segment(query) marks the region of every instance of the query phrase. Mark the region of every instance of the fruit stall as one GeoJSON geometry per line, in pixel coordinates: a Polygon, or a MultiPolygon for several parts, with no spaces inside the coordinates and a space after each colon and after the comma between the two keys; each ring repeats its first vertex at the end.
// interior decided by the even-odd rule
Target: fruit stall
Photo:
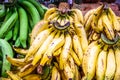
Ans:
{"type": "Polygon", "coordinates": [[[119,0],[0,0],[0,80],[120,80],[120,34],[120,3],[116,2],[119,0]]]}

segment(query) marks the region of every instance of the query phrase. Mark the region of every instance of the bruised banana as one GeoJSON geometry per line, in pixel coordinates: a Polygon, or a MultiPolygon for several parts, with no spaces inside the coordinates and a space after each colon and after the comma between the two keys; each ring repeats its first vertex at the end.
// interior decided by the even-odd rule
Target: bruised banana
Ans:
{"type": "Polygon", "coordinates": [[[53,31],[43,43],[36,53],[32,62],[32,65],[34,65],[40,60],[42,56],[45,52],[47,50],[48,46],[52,41],[56,33],[56,31],[53,31]]]}
{"type": "Polygon", "coordinates": [[[44,54],[40,62],[40,65],[43,66],[44,66],[47,61],[51,58],[52,58],[53,54],[53,52],[54,52],[62,46],[63,46],[65,41],[64,38],[64,33],[61,33],[60,36],[56,37],[58,38],[53,39],[53,41],[49,44],[48,48],[44,54]]]}
{"type": "Polygon", "coordinates": [[[60,55],[60,62],[59,60],[60,69],[63,70],[64,63],[65,65],[67,61],[69,56],[70,49],[72,44],[72,40],[70,34],[68,33],[66,33],[65,38],[65,42],[63,46],[62,51],[60,55]]]}
{"type": "Polygon", "coordinates": [[[103,51],[102,49],[100,53],[99,53],[97,62],[96,67],[96,79],[99,80],[104,80],[105,74],[107,63],[107,55],[108,51],[107,53],[108,45],[105,45],[103,49],[103,51]]]}
{"type": "Polygon", "coordinates": [[[115,72],[116,68],[116,64],[115,61],[116,63],[115,58],[114,51],[111,47],[108,52],[107,61],[107,66],[105,74],[105,80],[112,80],[114,77],[115,72]]]}

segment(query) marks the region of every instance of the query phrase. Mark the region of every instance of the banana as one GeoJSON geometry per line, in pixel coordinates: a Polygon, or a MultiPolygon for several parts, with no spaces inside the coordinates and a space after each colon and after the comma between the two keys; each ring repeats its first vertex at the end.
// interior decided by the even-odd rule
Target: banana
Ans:
{"type": "Polygon", "coordinates": [[[30,44],[32,44],[32,43],[40,32],[48,28],[49,22],[47,21],[42,20],[40,21],[36,24],[32,30],[31,35],[30,33],[31,41],[30,39],[30,44]]]}
{"type": "Polygon", "coordinates": [[[53,29],[51,28],[44,30],[41,32],[40,32],[31,45],[26,56],[25,57],[25,61],[27,61],[27,59],[35,54],[35,53],[45,40],[49,35],[53,29]]]}
{"type": "Polygon", "coordinates": [[[83,57],[83,53],[80,41],[78,36],[75,34],[74,36],[73,34],[72,43],[73,41],[72,45],[73,43],[73,48],[75,52],[78,56],[80,62],[82,62],[83,57]]]}
{"type": "Polygon", "coordinates": [[[61,54],[62,48],[60,48],[54,52],[53,55],[54,56],[59,56],[61,54]]]}
{"type": "Polygon", "coordinates": [[[116,63],[115,59],[114,50],[111,48],[109,48],[107,59],[107,66],[105,74],[105,80],[111,80],[115,77],[114,76],[116,69],[116,63]]]}
{"type": "Polygon", "coordinates": [[[4,37],[6,32],[9,28],[13,27],[13,25],[17,19],[18,17],[18,13],[16,9],[16,7],[12,15],[4,22],[3,23],[0,28],[0,38],[3,38],[4,37]]]}
{"type": "Polygon", "coordinates": [[[95,10],[96,9],[92,9],[88,11],[87,11],[85,15],[84,16],[84,23],[86,23],[91,15],[93,15],[93,14],[95,10]]]}
{"type": "Polygon", "coordinates": [[[28,51],[28,49],[17,48],[16,46],[13,46],[13,50],[17,53],[24,55],[27,55],[28,51]]]}
{"type": "Polygon", "coordinates": [[[95,32],[92,34],[92,41],[98,40],[100,38],[100,34],[95,32]]]}
{"type": "Polygon", "coordinates": [[[120,78],[120,63],[119,59],[120,55],[120,50],[118,46],[115,50],[114,48],[115,53],[116,65],[116,70],[114,78],[114,80],[119,80],[120,78]]]}
{"type": "Polygon", "coordinates": [[[59,64],[61,70],[63,70],[63,68],[67,61],[69,56],[70,49],[72,45],[72,41],[71,37],[69,33],[66,33],[65,36],[65,42],[63,46],[62,51],[60,55],[60,59],[59,64]]]}
{"type": "Polygon", "coordinates": [[[65,63],[64,66],[63,71],[67,79],[68,80],[73,80],[74,78],[74,73],[73,73],[71,68],[70,67],[68,63],[65,63]]]}
{"type": "Polygon", "coordinates": [[[107,15],[106,12],[103,12],[102,21],[103,19],[102,23],[104,27],[105,34],[106,34],[108,39],[113,40],[114,40],[115,35],[114,31],[112,27],[112,25],[109,20],[107,15]]]}
{"type": "Polygon", "coordinates": [[[72,9],[71,11],[75,12],[76,16],[77,14],[78,20],[82,25],[83,23],[83,16],[82,11],[81,11],[78,9],[72,9]]]}
{"type": "Polygon", "coordinates": [[[93,78],[93,77],[95,73],[95,66],[97,57],[101,49],[99,49],[103,46],[101,44],[97,44],[100,42],[98,41],[94,41],[90,43],[86,51],[85,52],[83,57],[82,68],[85,75],[85,78],[86,76],[88,80],[93,78]]]}
{"type": "Polygon", "coordinates": [[[36,74],[30,74],[28,75],[24,77],[23,76],[23,80],[41,80],[41,79],[40,75],[36,74]]]}
{"type": "Polygon", "coordinates": [[[102,5],[98,7],[95,11],[93,15],[93,20],[92,18],[91,25],[92,29],[99,33],[99,30],[97,26],[98,24],[98,20],[101,14],[103,9],[103,5],[102,5]]]}
{"type": "Polygon", "coordinates": [[[50,21],[59,15],[59,13],[57,12],[55,12],[51,14],[47,19],[47,21],[50,21]]]}
{"type": "Polygon", "coordinates": [[[23,77],[33,72],[34,69],[35,71],[35,68],[39,65],[37,64],[34,66],[32,66],[31,63],[29,67],[26,67],[28,68],[23,71],[19,71],[17,74],[18,76],[23,77]]]}
{"type": "Polygon", "coordinates": [[[81,75],[78,69],[78,67],[79,66],[75,65],[75,74],[74,72],[75,76],[74,80],[81,80],[81,75]]]}
{"type": "Polygon", "coordinates": [[[65,41],[64,38],[64,33],[61,33],[59,37],[58,35],[57,39],[56,36],[50,44],[49,44],[48,48],[44,54],[43,57],[40,62],[40,65],[44,66],[47,61],[54,56],[53,55],[53,54],[55,51],[63,46],[65,41]]]}
{"type": "Polygon", "coordinates": [[[5,16],[7,11],[6,12],[7,8],[6,10],[5,5],[1,4],[0,5],[0,18],[4,17],[5,16]]]}
{"type": "Polygon", "coordinates": [[[19,22],[20,26],[20,43],[21,43],[23,48],[27,48],[27,41],[26,43],[28,36],[27,38],[28,34],[28,19],[27,12],[23,9],[25,8],[20,7],[18,9],[19,15],[20,17],[19,18],[20,24],[19,22]]]}
{"type": "Polygon", "coordinates": [[[86,33],[83,25],[79,23],[76,22],[75,25],[76,32],[80,39],[80,41],[83,52],[86,51],[86,50],[88,46],[88,42],[86,33]]]}
{"type": "Polygon", "coordinates": [[[4,39],[8,41],[12,38],[13,34],[13,30],[11,30],[13,29],[9,30],[5,36],[5,38],[4,39]]]}
{"type": "MultiPolygon", "coordinates": [[[[30,15],[30,16],[32,19],[34,25],[37,24],[40,20],[40,16],[38,11],[34,5],[26,0],[21,0],[23,1],[19,0],[18,1],[18,3],[20,3],[30,15]]],[[[34,27],[34,26],[33,25],[33,27],[34,27]]]]}
{"type": "Polygon", "coordinates": [[[108,10],[111,16],[112,22],[113,27],[115,31],[120,31],[120,26],[119,28],[120,24],[118,20],[117,21],[117,16],[116,15],[109,6],[109,9],[108,10]]]}
{"type": "Polygon", "coordinates": [[[23,80],[16,74],[14,74],[10,71],[6,71],[6,72],[12,80],[23,80]]]}
{"type": "Polygon", "coordinates": [[[107,62],[107,55],[108,51],[107,53],[108,45],[105,45],[103,49],[103,51],[102,49],[100,53],[99,53],[97,62],[96,67],[96,79],[99,80],[104,80],[106,68],[107,62]]]}
{"type": "Polygon", "coordinates": [[[60,78],[60,74],[56,67],[54,66],[53,65],[52,72],[51,80],[62,80],[60,78]]]}
{"type": "Polygon", "coordinates": [[[47,10],[44,16],[44,20],[47,20],[49,16],[57,11],[57,8],[51,8],[47,10]]]}
{"type": "Polygon", "coordinates": [[[19,24],[19,19],[17,19],[17,20],[14,27],[13,32],[13,40],[15,41],[17,38],[19,34],[20,25],[19,24]]]}
{"type": "Polygon", "coordinates": [[[32,65],[34,65],[40,60],[42,56],[45,52],[47,49],[49,45],[52,41],[57,31],[53,31],[44,42],[41,46],[36,53],[32,62],[32,65]]]}
{"type": "Polygon", "coordinates": [[[82,62],[81,63],[78,57],[78,56],[72,48],[70,51],[70,54],[74,60],[77,65],[80,66],[82,62]]]}

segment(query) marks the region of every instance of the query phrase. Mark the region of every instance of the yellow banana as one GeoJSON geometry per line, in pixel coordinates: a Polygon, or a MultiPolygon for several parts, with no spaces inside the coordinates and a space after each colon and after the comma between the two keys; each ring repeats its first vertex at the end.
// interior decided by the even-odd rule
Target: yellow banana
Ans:
{"type": "Polygon", "coordinates": [[[95,75],[95,68],[97,60],[98,55],[101,50],[101,47],[104,45],[102,43],[92,46],[94,48],[92,48],[88,51],[88,55],[87,55],[88,57],[87,61],[88,59],[87,70],[87,80],[89,80],[93,79],[93,78],[95,75]]]}
{"type": "Polygon", "coordinates": [[[25,64],[24,59],[10,58],[12,57],[6,56],[6,58],[12,65],[17,66],[22,66],[26,65],[26,62],[25,64]]]}
{"type": "Polygon", "coordinates": [[[23,80],[41,80],[41,79],[40,75],[36,74],[30,74],[28,75],[24,77],[23,76],[23,80]]]}
{"type": "Polygon", "coordinates": [[[117,21],[117,16],[116,15],[109,6],[109,12],[111,16],[112,20],[112,24],[115,31],[120,31],[120,26],[119,28],[120,24],[118,20],[117,21]]]}
{"type": "Polygon", "coordinates": [[[60,78],[60,74],[56,67],[54,66],[53,65],[52,72],[51,80],[62,80],[60,78]]]}
{"type": "Polygon", "coordinates": [[[44,20],[39,21],[37,24],[36,24],[32,30],[31,34],[30,35],[31,40],[30,41],[30,45],[31,45],[39,33],[44,30],[48,28],[49,22],[44,20]]]}
{"type": "Polygon", "coordinates": [[[75,25],[76,30],[78,37],[79,35],[81,45],[83,52],[87,49],[88,45],[88,42],[86,33],[83,25],[79,23],[76,22],[75,25]]]}
{"type": "Polygon", "coordinates": [[[63,46],[65,41],[64,38],[64,33],[61,33],[60,37],[58,36],[57,38],[53,39],[53,40],[48,47],[48,48],[44,54],[43,57],[40,62],[40,65],[44,66],[47,61],[51,58],[52,58],[53,54],[55,51],[63,46]]]}
{"type": "Polygon", "coordinates": [[[33,56],[34,54],[42,44],[49,35],[51,33],[52,29],[52,28],[48,29],[47,29],[38,34],[38,35],[33,42],[30,47],[26,56],[25,57],[25,61],[27,61],[29,57],[33,56]]]}
{"type": "Polygon", "coordinates": [[[66,33],[65,38],[65,42],[63,46],[62,51],[60,55],[60,59],[59,64],[61,70],[63,70],[64,64],[67,62],[70,50],[72,44],[72,40],[70,34],[68,33],[66,33]]]}
{"type": "Polygon", "coordinates": [[[73,80],[74,78],[74,73],[73,73],[71,68],[70,67],[68,63],[65,63],[64,66],[63,71],[67,79],[68,80],[73,80]]]}
{"type": "Polygon", "coordinates": [[[32,65],[34,65],[40,60],[42,56],[45,52],[47,50],[48,46],[52,41],[57,31],[56,30],[52,32],[43,43],[36,53],[32,62],[32,65]]]}
{"type": "Polygon", "coordinates": [[[95,32],[92,34],[92,41],[98,40],[100,38],[100,34],[95,32]]]}
{"type": "Polygon", "coordinates": [[[73,35],[72,41],[73,43],[73,48],[75,52],[78,56],[80,62],[82,62],[83,57],[83,53],[80,41],[78,36],[77,35],[73,35]]]}
{"type": "Polygon", "coordinates": [[[120,80],[120,59],[119,61],[120,55],[120,48],[119,47],[115,49],[115,53],[116,65],[116,70],[114,80],[120,80]]]}
{"type": "Polygon", "coordinates": [[[20,54],[25,55],[28,53],[28,49],[18,48],[14,46],[13,47],[13,48],[15,52],[20,54]]]}
{"type": "Polygon", "coordinates": [[[44,20],[47,20],[49,16],[57,11],[57,8],[52,8],[48,9],[44,16],[44,20]]]}
{"type": "Polygon", "coordinates": [[[93,20],[92,18],[91,25],[92,29],[99,33],[99,30],[97,26],[98,24],[98,20],[100,16],[102,11],[103,11],[103,5],[102,5],[98,7],[95,11],[93,15],[93,20]]]}
{"type": "Polygon", "coordinates": [[[74,80],[81,80],[81,75],[77,65],[75,65],[75,74],[74,72],[75,76],[74,80]]]}
{"type": "Polygon", "coordinates": [[[48,17],[47,21],[51,21],[52,20],[60,14],[57,12],[55,12],[53,13],[48,17]]]}
{"type": "Polygon", "coordinates": [[[60,48],[54,52],[53,55],[54,56],[59,56],[61,53],[62,48],[60,48]]]}
{"type": "Polygon", "coordinates": [[[103,12],[102,21],[102,23],[104,27],[105,34],[106,34],[108,39],[113,40],[114,40],[115,35],[114,32],[112,25],[109,20],[107,15],[106,12],[103,12]]]}
{"type": "Polygon", "coordinates": [[[95,9],[90,9],[92,10],[87,11],[85,15],[84,16],[84,22],[85,24],[88,20],[90,16],[94,14],[95,9]]]}
{"type": "Polygon", "coordinates": [[[94,41],[90,43],[87,49],[84,54],[84,53],[83,62],[82,62],[82,68],[83,68],[83,71],[88,80],[91,80],[94,76],[95,75],[95,64],[96,64],[96,60],[99,53],[101,49],[100,48],[104,45],[100,44],[100,42],[99,41],[94,41]],[[99,43],[99,44],[98,44],[99,43]]]}
{"type": "Polygon", "coordinates": [[[81,63],[77,55],[73,49],[71,49],[70,52],[71,57],[74,59],[75,63],[79,66],[81,65],[81,63]]]}
{"type": "Polygon", "coordinates": [[[80,23],[83,24],[83,16],[82,11],[81,11],[78,9],[72,9],[73,13],[74,11],[77,16],[80,23]]]}
{"type": "Polygon", "coordinates": [[[14,74],[10,71],[6,71],[6,72],[12,80],[23,80],[16,74],[14,74]]]}
{"type": "Polygon", "coordinates": [[[105,45],[103,49],[103,51],[102,49],[100,53],[99,53],[97,62],[96,67],[96,79],[99,80],[104,80],[106,68],[107,62],[107,51],[108,45],[105,45]]]}
{"type": "Polygon", "coordinates": [[[23,77],[33,72],[34,69],[35,71],[35,68],[39,65],[37,64],[33,66],[31,65],[28,67],[26,67],[28,68],[23,71],[19,71],[17,74],[18,76],[23,77]]]}
{"type": "Polygon", "coordinates": [[[114,76],[116,68],[116,63],[115,58],[114,51],[111,47],[108,52],[107,61],[107,66],[105,74],[105,80],[112,80],[114,76]]]}

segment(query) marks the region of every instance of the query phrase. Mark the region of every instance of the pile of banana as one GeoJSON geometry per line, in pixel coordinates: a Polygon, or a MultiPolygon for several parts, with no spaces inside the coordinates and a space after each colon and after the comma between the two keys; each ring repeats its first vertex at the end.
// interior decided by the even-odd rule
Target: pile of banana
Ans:
{"type": "Polygon", "coordinates": [[[40,80],[64,80],[80,80],[81,78],[82,71],[80,65],[81,67],[83,56],[83,54],[86,50],[88,46],[87,36],[83,25],[83,16],[82,12],[78,9],[67,9],[65,8],[61,10],[62,9],[56,8],[52,8],[48,9],[44,16],[44,19],[38,22],[34,27],[30,35],[31,37],[30,45],[29,49],[22,49],[14,47],[14,50],[18,53],[24,54],[25,56],[26,57],[21,59],[15,58],[11,58],[8,56],[7,55],[7,60],[14,66],[16,66],[16,72],[15,70],[7,71],[8,74],[12,80],[27,80],[35,77],[35,79],[40,80]]]}
{"type": "Polygon", "coordinates": [[[85,74],[84,79],[91,80],[120,80],[120,60],[119,62],[118,58],[120,55],[120,41],[119,43],[120,35],[120,28],[119,17],[117,17],[110,7],[106,4],[104,5],[102,5],[95,9],[93,9],[87,12],[84,17],[85,22],[84,24],[87,36],[88,42],[88,47],[84,54],[83,59],[82,65],[82,69],[84,73],[85,74]]]}
{"type": "Polygon", "coordinates": [[[10,4],[0,4],[0,38],[4,39],[8,41],[12,44],[16,46],[17,47],[27,48],[30,47],[26,44],[29,44],[29,33],[31,33],[32,28],[33,30],[34,25],[38,23],[41,19],[43,19],[45,11],[46,11],[46,9],[42,7],[43,6],[36,1],[34,0],[14,0],[14,2],[10,4]]]}

